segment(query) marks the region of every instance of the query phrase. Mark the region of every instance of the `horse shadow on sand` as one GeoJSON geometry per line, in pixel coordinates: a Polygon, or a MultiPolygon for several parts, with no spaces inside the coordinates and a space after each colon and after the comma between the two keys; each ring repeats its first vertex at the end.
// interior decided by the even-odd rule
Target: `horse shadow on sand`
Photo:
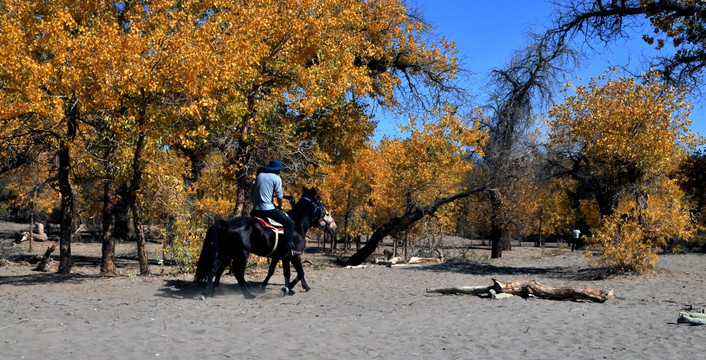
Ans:
{"type": "MultiPolygon", "coordinates": [[[[178,299],[200,299],[205,286],[192,280],[184,279],[166,279],[155,296],[160,297],[178,299]]],[[[266,289],[261,288],[261,282],[253,281],[248,281],[251,291],[259,298],[269,298],[282,297],[282,291],[279,289],[285,284],[272,281],[266,289]]],[[[215,297],[234,297],[240,299],[242,298],[242,293],[237,283],[221,282],[220,286],[214,289],[213,294],[208,298],[215,297]]]]}

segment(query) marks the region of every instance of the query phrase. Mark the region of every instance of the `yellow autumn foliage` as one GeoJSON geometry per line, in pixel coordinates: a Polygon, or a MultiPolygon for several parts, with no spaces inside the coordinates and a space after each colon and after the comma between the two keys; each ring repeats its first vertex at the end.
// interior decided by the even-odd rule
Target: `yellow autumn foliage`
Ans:
{"type": "Polygon", "coordinates": [[[60,199],[57,193],[48,181],[50,164],[47,158],[43,156],[41,158],[27,166],[12,170],[3,176],[6,180],[7,184],[7,189],[11,195],[11,203],[18,208],[28,210],[33,213],[49,213],[56,208],[60,199]]]}
{"type": "Polygon", "coordinates": [[[599,191],[593,198],[581,200],[581,210],[587,223],[592,226],[592,236],[587,239],[589,256],[600,254],[599,263],[622,270],[646,271],[653,268],[657,260],[657,251],[673,239],[690,240],[695,229],[688,204],[682,191],[668,175],[674,172],[692,149],[703,143],[703,139],[689,131],[691,106],[686,100],[684,91],[664,85],[652,76],[647,76],[642,83],[633,78],[609,78],[605,76],[591,81],[588,86],[579,86],[574,89],[576,94],[566,98],[564,103],[554,106],[550,111],[550,140],[574,154],[574,158],[581,159],[586,172],[581,176],[599,191]]]}
{"type": "MultiPolygon", "coordinates": [[[[400,217],[410,208],[427,206],[436,199],[458,193],[463,189],[465,174],[473,167],[469,157],[478,153],[480,146],[486,138],[477,120],[483,115],[478,111],[472,120],[463,119],[452,107],[439,109],[436,117],[420,121],[411,117],[409,125],[402,129],[410,134],[405,138],[386,138],[375,146],[371,145],[358,151],[352,163],[342,163],[329,168],[321,187],[329,197],[330,211],[337,217],[340,228],[345,226],[340,219],[346,220],[348,235],[369,234],[371,230],[395,217],[400,217]]],[[[448,230],[455,228],[455,216],[452,210],[442,208],[436,213],[435,225],[448,230]]],[[[419,231],[419,227],[430,224],[421,222],[410,232],[419,231]]]]}
{"type": "Polygon", "coordinates": [[[648,197],[646,208],[641,207],[632,195],[622,195],[613,214],[604,217],[600,226],[592,237],[588,238],[587,254],[591,260],[601,265],[624,271],[631,271],[642,272],[653,269],[657,263],[659,250],[664,248],[672,239],[691,240],[694,234],[693,219],[678,186],[672,180],[662,179],[655,192],[648,197]],[[600,257],[593,257],[597,253],[600,257]]]}

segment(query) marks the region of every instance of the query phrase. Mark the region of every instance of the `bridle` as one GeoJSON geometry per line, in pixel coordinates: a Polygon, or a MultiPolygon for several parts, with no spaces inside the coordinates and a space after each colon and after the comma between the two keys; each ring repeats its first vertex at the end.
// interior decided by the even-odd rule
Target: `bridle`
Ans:
{"type": "Polygon", "coordinates": [[[315,201],[307,197],[302,197],[302,200],[306,200],[307,201],[313,205],[315,209],[313,215],[314,218],[320,220],[323,216],[323,206],[318,203],[315,201]]]}
{"type": "Polygon", "coordinates": [[[328,212],[322,204],[318,201],[313,200],[308,197],[302,197],[302,199],[307,201],[312,204],[315,208],[313,215],[312,224],[315,220],[317,225],[321,227],[330,227],[332,223],[332,219],[330,220],[327,219],[328,212]]]}

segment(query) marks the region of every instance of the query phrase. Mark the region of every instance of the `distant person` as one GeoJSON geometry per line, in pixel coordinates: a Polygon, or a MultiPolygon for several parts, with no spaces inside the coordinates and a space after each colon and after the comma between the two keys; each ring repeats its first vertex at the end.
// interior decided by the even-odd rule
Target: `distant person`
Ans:
{"type": "Polygon", "coordinates": [[[253,209],[251,212],[251,216],[265,219],[269,218],[281,224],[284,229],[285,244],[284,245],[284,256],[290,256],[293,252],[293,244],[294,222],[287,214],[282,211],[284,195],[282,188],[282,181],[279,174],[285,168],[282,164],[280,160],[272,159],[268,165],[258,169],[258,173],[251,187],[251,200],[253,204],[253,209]]]}
{"type": "Polygon", "coordinates": [[[577,247],[579,243],[581,234],[581,231],[578,229],[573,229],[572,232],[571,251],[574,251],[577,247]]]}

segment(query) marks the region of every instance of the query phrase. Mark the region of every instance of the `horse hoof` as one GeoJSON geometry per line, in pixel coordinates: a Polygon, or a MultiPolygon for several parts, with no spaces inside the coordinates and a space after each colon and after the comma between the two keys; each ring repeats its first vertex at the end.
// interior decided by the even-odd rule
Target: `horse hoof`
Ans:
{"type": "Polygon", "coordinates": [[[283,295],[287,295],[291,296],[296,295],[296,292],[292,289],[290,289],[285,286],[285,287],[282,288],[283,295]]]}
{"type": "Polygon", "coordinates": [[[303,289],[307,292],[311,291],[311,288],[310,287],[306,287],[303,289]]]}

